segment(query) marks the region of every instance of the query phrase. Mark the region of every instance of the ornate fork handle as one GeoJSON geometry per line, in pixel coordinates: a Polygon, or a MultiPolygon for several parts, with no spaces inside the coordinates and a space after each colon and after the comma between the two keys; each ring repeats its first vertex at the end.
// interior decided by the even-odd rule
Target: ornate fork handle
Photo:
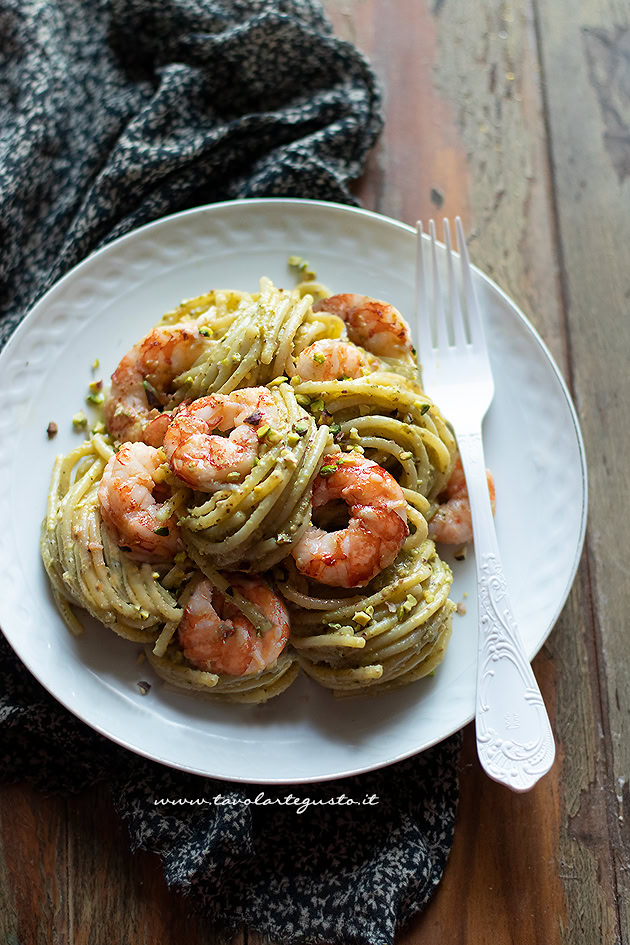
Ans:
{"type": "Polygon", "coordinates": [[[482,765],[489,776],[516,791],[528,791],[551,768],[555,755],[555,745],[550,723],[540,691],[523,646],[513,614],[500,557],[486,480],[481,431],[470,434],[458,434],[457,438],[469,492],[475,540],[479,610],[479,645],[476,704],[476,731],[478,752],[482,765]]]}

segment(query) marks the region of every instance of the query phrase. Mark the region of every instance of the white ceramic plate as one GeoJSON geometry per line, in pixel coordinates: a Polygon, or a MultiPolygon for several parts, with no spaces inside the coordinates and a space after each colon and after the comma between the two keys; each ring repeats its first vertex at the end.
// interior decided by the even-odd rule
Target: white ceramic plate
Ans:
{"type": "MultiPolygon", "coordinates": [[[[41,298],[0,356],[0,598],[0,625],[13,648],[35,676],[65,706],[98,731],[134,751],[171,766],[218,778],[267,783],[300,782],[330,779],[383,766],[423,750],[463,726],[474,714],[476,635],[474,560],[454,564],[453,600],[466,600],[467,615],[456,617],[449,651],[435,677],[372,699],[338,700],[306,679],[300,679],[280,697],[260,707],[213,705],[165,687],[145,664],[137,665],[138,648],[92,621],[81,638],[72,638],[55,609],[37,547],[53,457],[79,442],[69,418],[82,408],[94,358],[100,358],[100,375],[107,378],[124,352],[180,301],[216,287],[256,288],[260,275],[267,274],[279,285],[294,283],[286,261],[291,253],[304,256],[331,290],[357,292],[385,299],[412,317],[415,233],[410,227],[378,215],[333,204],[293,200],[250,200],[211,205],[162,219],[112,243],[79,265],[41,298]],[[44,431],[52,419],[60,425],[57,437],[49,442],[44,431]],[[144,698],[135,684],[144,678],[154,685],[144,698]]],[[[487,459],[495,474],[497,495],[496,525],[516,616],[530,657],[537,652],[557,619],[574,577],[583,540],[586,512],[586,468],[579,425],[565,385],[543,342],[513,302],[479,271],[473,275],[486,321],[497,391],[484,428],[487,459]]]]}

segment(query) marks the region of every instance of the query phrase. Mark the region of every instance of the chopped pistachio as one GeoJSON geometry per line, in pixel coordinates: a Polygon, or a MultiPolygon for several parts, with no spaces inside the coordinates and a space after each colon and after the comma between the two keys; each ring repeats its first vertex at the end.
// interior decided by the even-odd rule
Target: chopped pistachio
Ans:
{"type": "Polygon", "coordinates": [[[99,405],[103,403],[105,399],[105,395],[101,392],[99,393],[89,393],[86,398],[86,402],[93,405],[99,405]]]}
{"type": "Polygon", "coordinates": [[[330,623],[326,625],[328,626],[327,627],[334,630],[342,630],[342,625],[338,623],[330,623]]]}
{"type": "Polygon", "coordinates": [[[89,386],[89,390],[94,393],[98,392],[102,389],[103,385],[102,379],[90,382],[89,386]]]}
{"type": "Polygon", "coordinates": [[[99,421],[94,426],[92,429],[92,434],[106,434],[106,427],[104,423],[99,421]]]}
{"type": "Polygon", "coordinates": [[[300,435],[295,432],[290,432],[287,437],[287,442],[290,447],[296,446],[300,439],[300,435]]]}
{"type": "Polygon", "coordinates": [[[422,416],[426,414],[430,409],[431,405],[427,403],[425,403],[424,405],[423,403],[421,410],[421,414],[422,416]]]}
{"type": "Polygon", "coordinates": [[[268,387],[275,387],[288,382],[288,378],[283,375],[275,378],[267,384],[268,387]]]}
{"type": "Polygon", "coordinates": [[[291,379],[290,383],[293,387],[297,386],[301,383],[301,379],[299,375],[295,374],[291,379]]]}
{"type": "Polygon", "coordinates": [[[403,461],[405,461],[411,458],[413,454],[409,451],[404,451],[399,454],[399,459],[403,461]]]}
{"type": "Polygon", "coordinates": [[[293,430],[301,437],[308,433],[308,425],[304,422],[298,422],[293,425],[293,430]]]}
{"type": "Polygon", "coordinates": [[[338,464],[333,465],[329,464],[321,467],[319,474],[324,477],[330,476],[338,469],[338,464]]]}
{"type": "Polygon", "coordinates": [[[360,436],[357,428],[353,426],[350,430],[349,437],[351,440],[356,441],[360,440],[360,436]]]}
{"type": "Polygon", "coordinates": [[[58,426],[56,422],[51,421],[48,425],[46,432],[49,439],[51,439],[57,434],[58,430],[58,426]]]}
{"type": "Polygon", "coordinates": [[[310,405],[311,401],[310,397],[302,394],[296,394],[296,400],[299,405],[303,407],[307,407],[310,405]]]}
{"type": "Polygon", "coordinates": [[[141,695],[145,696],[149,692],[151,688],[151,684],[146,681],[139,681],[137,684],[138,690],[140,691],[141,695]]]}
{"type": "Polygon", "coordinates": [[[337,423],[333,423],[329,425],[329,427],[330,433],[334,435],[338,434],[341,430],[341,425],[337,423]]]}
{"type": "Polygon", "coordinates": [[[325,361],[325,356],[322,352],[318,352],[312,355],[312,357],[313,361],[318,364],[323,364],[325,361]]]}
{"type": "Polygon", "coordinates": [[[238,471],[234,471],[227,474],[226,479],[229,483],[230,482],[236,483],[241,481],[241,475],[238,471]]]}
{"type": "Polygon", "coordinates": [[[213,331],[210,327],[206,326],[202,326],[199,330],[200,334],[205,337],[211,337],[213,333],[213,331]]]}
{"type": "Polygon", "coordinates": [[[296,466],[298,461],[296,456],[291,450],[287,449],[283,449],[281,453],[281,458],[291,466],[296,466]]]}
{"type": "Polygon", "coordinates": [[[95,358],[91,366],[93,370],[97,370],[100,365],[100,362],[98,358],[95,358]]]}
{"type": "Polygon", "coordinates": [[[289,256],[288,262],[289,266],[298,269],[301,276],[304,281],[313,281],[316,277],[316,273],[311,268],[308,262],[300,256],[296,255],[289,256]]]}
{"type": "Polygon", "coordinates": [[[83,411],[79,411],[73,415],[72,420],[72,424],[74,428],[78,430],[86,428],[88,421],[86,416],[83,411]]]}
{"type": "Polygon", "coordinates": [[[267,434],[266,438],[269,443],[275,444],[281,441],[282,437],[279,431],[272,428],[270,428],[267,434]]]}
{"type": "Polygon", "coordinates": [[[169,527],[167,526],[159,526],[158,528],[154,529],[154,533],[159,536],[168,536],[169,534],[169,527]]]}
{"type": "Polygon", "coordinates": [[[160,577],[159,572],[155,571],[151,575],[153,580],[159,580],[160,577]]]}
{"type": "Polygon", "coordinates": [[[371,621],[371,616],[367,612],[363,611],[357,611],[353,616],[353,620],[361,626],[364,627],[371,621]]]}
{"type": "Polygon", "coordinates": [[[324,410],[324,401],[320,398],[315,399],[310,405],[311,411],[316,410],[314,411],[318,411],[324,410]]]}
{"type": "Polygon", "coordinates": [[[269,432],[271,428],[267,423],[258,429],[257,434],[259,441],[262,441],[269,432]]]}

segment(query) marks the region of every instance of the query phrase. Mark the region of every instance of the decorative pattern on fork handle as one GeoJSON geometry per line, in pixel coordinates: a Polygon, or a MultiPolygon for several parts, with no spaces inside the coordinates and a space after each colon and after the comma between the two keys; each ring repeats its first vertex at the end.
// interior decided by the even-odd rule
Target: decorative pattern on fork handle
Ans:
{"type": "MultiPolygon", "coordinates": [[[[524,651],[513,615],[491,515],[490,504],[486,487],[485,502],[471,503],[477,547],[477,564],[479,615],[479,646],[476,723],[478,751],[481,763],[489,776],[517,791],[527,791],[551,766],[555,756],[555,746],[549,721],[537,683],[524,651]]],[[[483,453],[480,433],[459,435],[458,442],[464,467],[471,465],[483,473],[483,453]]],[[[485,476],[467,477],[468,481],[482,481],[485,489],[485,476]]]]}

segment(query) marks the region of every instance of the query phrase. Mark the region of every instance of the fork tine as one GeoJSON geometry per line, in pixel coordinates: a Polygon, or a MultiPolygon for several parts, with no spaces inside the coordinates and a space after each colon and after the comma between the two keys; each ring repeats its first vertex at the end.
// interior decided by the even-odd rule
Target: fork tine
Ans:
{"type": "Polygon", "coordinates": [[[432,248],[432,263],[433,285],[434,307],[436,315],[436,347],[444,352],[448,347],[448,338],[446,318],[441,291],[437,258],[436,239],[436,233],[434,221],[430,218],[429,226],[432,248]]]}
{"type": "Polygon", "coordinates": [[[421,221],[417,221],[416,228],[417,233],[416,246],[416,321],[419,349],[418,362],[427,361],[431,355],[433,344],[432,338],[431,317],[428,304],[426,279],[424,263],[423,244],[423,229],[421,221]]]}
{"type": "Polygon", "coordinates": [[[444,218],[443,224],[445,241],[447,252],[447,256],[449,287],[449,294],[453,323],[455,345],[464,347],[467,342],[462,310],[460,302],[459,292],[454,270],[450,229],[448,218],[444,218]]]}
{"type": "Polygon", "coordinates": [[[460,254],[462,274],[470,333],[473,346],[485,349],[486,345],[484,328],[477,302],[471,275],[470,264],[464,232],[460,217],[456,217],[457,241],[460,254]]]}

